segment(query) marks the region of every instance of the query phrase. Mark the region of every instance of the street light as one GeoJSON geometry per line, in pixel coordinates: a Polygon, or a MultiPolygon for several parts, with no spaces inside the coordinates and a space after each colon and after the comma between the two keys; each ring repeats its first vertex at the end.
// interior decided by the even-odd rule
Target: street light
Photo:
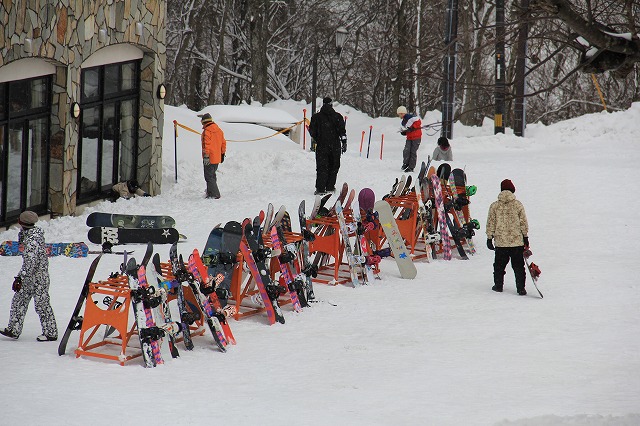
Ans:
{"type": "MultiPolygon", "coordinates": [[[[317,44],[316,45],[314,51],[313,65],[312,70],[312,99],[311,112],[312,116],[316,111],[317,85],[317,64],[319,52],[319,48],[317,44]]],[[[336,47],[336,55],[339,56],[346,40],[348,35],[347,29],[341,26],[336,29],[335,37],[336,47]]]]}

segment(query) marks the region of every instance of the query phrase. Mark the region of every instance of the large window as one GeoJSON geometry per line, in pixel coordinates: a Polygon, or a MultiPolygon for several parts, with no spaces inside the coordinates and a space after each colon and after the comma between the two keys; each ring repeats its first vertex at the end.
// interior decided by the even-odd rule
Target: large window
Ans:
{"type": "Polygon", "coordinates": [[[48,203],[49,137],[51,102],[51,76],[0,83],[0,223],[5,224],[15,221],[23,209],[29,209],[41,214],[46,212],[48,203]]]}
{"type": "Polygon", "coordinates": [[[81,122],[80,131],[78,183],[78,201],[85,202],[104,197],[115,183],[129,179],[136,178],[138,137],[139,61],[132,61],[83,69],[81,77],[81,122]]]}

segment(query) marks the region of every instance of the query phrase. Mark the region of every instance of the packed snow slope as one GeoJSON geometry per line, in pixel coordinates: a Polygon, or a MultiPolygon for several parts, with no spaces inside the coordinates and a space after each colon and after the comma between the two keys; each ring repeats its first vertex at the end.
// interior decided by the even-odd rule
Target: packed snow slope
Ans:
{"type": "MultiPolygon", "coordinates": [[[[2,425],[212,424],[257,425],[640,425],[640,268],[637,260],[640,222],[636,217],[640,204],[632,189],[640,179],[640,103],[625,112],[591,114],[549,126],[529,125],[524,138],[494,134],[491,121],[480,128],[454,126],[453,167],[465,167],[469,182],[479,187],[470,210],[484,227],[489,204],[496,199],[502,179],[511,178],[528,214],[533,260],[543,269],[539,285],[545,296],[542,300],[528,282],[529,296],[516,296],[512,272],[508,267],[504,294],[491,292],[493,253],[485,248],[484,228],[475,237],[478,253],[469,260],[417,262],[418,277],[402,281],[393,260],[383,259],[381,280],[362,288],[315,286],[319,302],[297,314],[285,306],[286,324],[268,326],[264,315],[231,322],[238,344],[223,355],[215,349],[210,335],[194,339],[195,349],[189,352],[179,345],[181,357],[155,369],[144,369],[139,359],[124,366],[94,358],[74,358],[79,333],[74,331],[64,357],[57,356],[57,343],[39,343],[34,340],[41,331],[36,313],[30,308],[20,340],[0,339],[2,425]]],[[[199,131],[197,112],[167,105],[164,131],[162,195],[95,205],[77,216],[39,222],[48,242],[87,241],[86,217],[93,211],[172,215],[188,240],[178,246],[182,255],[203,247],[212,226],[255,216],[270,203],[296,211],[301,199],[312,204],[315,178],[315,156],[282,136],[251,142],[230,142],[218,176],[222,199],[205,200],[199,136],[179,127],[177,142],[177,183],[175,179],[173,120],[199,131]]],[[[403,143],[397,117],[372,119],[348,106],[338,104],[335,109],[348,116],[349,151],[343,156],[338,180],[357,189],[370,186],[381,199],[400,172],[403,143]],[[370,159],[365,158],[371,125],[370,159]],[[358,154],[363,131],[365,155],[358,154]],[[383,160],[379,160],[382,133],[384,137],[383,160]]],[[[51,258],[51,300],[61,334],[66,326],[93,256],[85,259],[51,258]]],[[[21,258],[2,257],[0,263],[4,276],[0,291],[0,323],[3,328],[9,316],[12,278],[20,268],[21,258]]],[[[247,140],[271,135],[273,131],[255,124],[219,122],[229,140],[247,140]]],[[[100,263],[95,279],[105,279],[123,259],[107,254],[100,263]]],[[[304,103],[278,102],[268,105],[301,120],[304,103]]],[[[419,155],[420,162],[433,152],[438,134],[424,135],[419,155]]],[[[0,241],[16,239],[16,228],[0,233],[0,241]]],[[[438,112],[429,112],[423,124],[439,121],[438,112]]],[[[133,244],[134,255],[141,259],[145,246],[133,244]]],[[[154,247],[166,261],[169,246],[154,247]]],[[[261,120],[281,121],[264,113],[261,120]]]]}

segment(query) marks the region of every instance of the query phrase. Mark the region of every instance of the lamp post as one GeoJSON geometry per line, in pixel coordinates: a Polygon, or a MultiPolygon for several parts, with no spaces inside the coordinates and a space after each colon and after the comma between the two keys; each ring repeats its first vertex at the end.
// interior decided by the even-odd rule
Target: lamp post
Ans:
{"type": "MultiPolygon", "coordinates": [[[[311,116],[316,112],[317,84],[317,71],[318,65],[317,65],[319,53],[319,47],[317,43],[314,49],[314,53],[312,69],[312,95],[311,116]]],[[[336,29],[335,37],[336,49],[336,55],[339,56],[341,52],[348,35],[348,30],[341,26],[336,29]]]]}

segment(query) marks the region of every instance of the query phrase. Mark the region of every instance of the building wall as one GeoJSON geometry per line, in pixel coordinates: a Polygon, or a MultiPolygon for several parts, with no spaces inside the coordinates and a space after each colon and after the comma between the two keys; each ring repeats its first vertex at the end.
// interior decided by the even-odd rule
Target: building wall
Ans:
{"type": "Polygon", "coordinates": [[[52,62],[56,67],[53,86],[53,104],[51,137],[50,208],[54,215],[75,215],[78,159],[77,153],[79,121],[71,117],[70,106],[74,101],[80,103],[80,79],[82,63],[104,47],[130,44],[143,51],[141,70],[139,132],[138,181],[152,196],[160,193],[162,172],[161,168],[163,113],[163,101],[156,96],[158,86],[163,83],[166,60],[165,29],[166,4],[164,0],[49,0],[0,0],[0,22],[8,24],[0,26],[0,67],[27,58],[41,58],[52,62]]]}

